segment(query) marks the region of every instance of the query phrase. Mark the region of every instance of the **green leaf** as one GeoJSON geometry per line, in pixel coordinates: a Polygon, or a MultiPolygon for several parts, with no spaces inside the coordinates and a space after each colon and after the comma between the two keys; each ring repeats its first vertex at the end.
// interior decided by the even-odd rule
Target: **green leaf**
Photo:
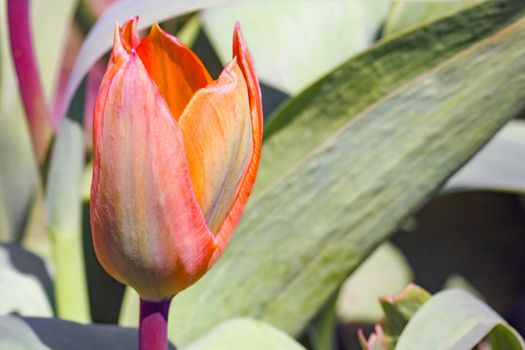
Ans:
{"type": "Polygon", "coordinates": [[[404,289],[413,279],[411,268],[400,250],[390,243],[384,243],[371,254],[343,284],[338,298],[337,309],[338,317],[345,322],[357,322],[374,323],[379,321],[383,314],[380,306],[377,302],[377,298],[387,295],[392,295],[404,289]]]}
{"type": "MultiPolygon", "coordinates": [[[[45,288],[45,283],[49,289],[50,279],[44,264],[38,257],[14,245],[8,246],[0,244],[0,314],[15,313],[27,316],[38,316],[53,317],[53,312],[48,293],[45,288]]],[[[1,331],[2,337],[3,339],[4,335],[1,331]]]]}
{"type": "Polygon", "coordinates": [[[394,0],[392,4],[385,23],[384,34],[386,36],[415,26],[424,23],[429,22],[435,19],[481,2],[485,0],[460,0],[435,2],[410,2],[399,0],[394,0]]]}
{"type": "Polygon", "coordinates": [[[225,322],[219,325],[201,337],[193,343],[182,348],[182,350],[243,350],[247,349],[254,350],[265,350],[269,349],[276,350],[306,350],[302,346],[283,332],[271,326],[259,321],[251,319],[233,319],[225,322]]]}
{"type": "Polygon", "coordinates": [[[445,350],[470,350],[487,335],[493,350],[520,350],[525,349],[525,343],[515,330],[511,327],[492,309],[466,292],[459,290],[448,290],[437,294],[421,308],[409,322],[401,335],[397,344],[396,350],[426,349],[445,350]]]}
{"type": "Polygon", "coordinates": [[[282,1],[271,0],[260,2],[245,2],[206,9],[201,14],[204,28],[224,65],[232,59],[231,51],[233,26],[236,21],[240,22],[246,40],[254,58],[259,79],[290,94],[295,94],[321,77],[338,65],[370,45],[376,33],[389,5],[387,1],[376,2],[375,6],[369,5],[367,1],[328,2],[324,1],[282,1]]]}
{"type": "Polygon", "coordinates": [[[409,321],[417,312],[431,297],[429,293],[417,285],[409,285],[407,288],[397,295],[393,297],[384,297],[380,298],[381,307],[385,315],[385,318],[382,323],[382,327],[385,333],[386,334],[392,337],[396,337],[400,335],[409,321]]]}
{"type": "Polygon", "coordinates": [[[62,318],[86,323],[90,320],[82,243],[82,208],[81,191],[84,167],[84,141],[83,132],[79,124],[65,117],[62,122],[53,146],[48,178],[46,200],[47,227],[53,240],[53,253],[56,272],[55,282],[56,288],[58,315],[62,318]]]}
{"type": "Polygon", "coordinates": [[[50,348],[43,344],[33,330],[23,320],[13,316],[0,316],[0,333],[2,336],[0,339],[0,349],[21,350],[25,350],[29,349],[36,350],[51,350],[50,348]]]}
{"type": "Polygon", "coordinates": [[[380,303],[383,310],[384,316],[380,323],[376,325],[374,332],[366,339],[362,330],[359,331],[359,339],[364,350],[394,350],[398,339],[400,335],[409,321],[416,313],[432,296],[427,291],[416,285],[410,284],[403,291],[392,297],[384,297],[380,298],[380,303]]]}
{"type": "MultiPolygon", "coordinates": [[[[1,64],[0,89],[0,166],[2,173],[0,180],[0,241],[19,241],[24,233],[36,194],[35,193],[40,185],[38,170],[33,154],[33,150],[17,88],[17,84],[10,53],[6,15],[5,11],[6,7],[5,0],[0,0],[0,58],[1,64]]],[[[31,15],[34,38],[34,44],[46,97],[51,101],[55,88],[62,57],[62,51],[69,28],[71,18],[77,2],[73,0],[58,0],[54,1],[31,1],[31,15]]]]}
{"type": "Polygon", "coordinates": [[[404,219],[419,207],[508,120],[520,114],[525,107],[525,46],[516,44],[525,36],[525,18],[510,25],[506,22],[523,15],[524,2],[519,0],[495,0],[382,44],[356,58],[311,87],[282,110],[293,123],[270,136],[262,150],[266,189],[255,194],[229,247],[217,264],[200,282],[175,298],[170,322],[172,339],[183,345],[221,321],[240,315],[259,318],[291,334],[298,334],[344,280],[372,250],[402,223],[404,219]],[[405,62],[404,75],[389,65],[393,51],[405,62]],[[393,80],[379,89],[374,79],[362,80],[355,77],[376,77],[380,71],[381,82],[393,80]],[[507,23],[507,27],[486,39],[482,36],[507,23]],[[418,72],[417,79],[406,80],[409,72],[418,72]]]}
{"type": "Polygon", "coordinates": [[[336,306],[337,300],[337,294],[334,294],[328,301],[308,326],[306,330],[306,336],[310,345],[308,348],[312,350],[326,350],[334,348],[334,341],[337,322],[336,306]]]}
{"type": "Polygon", "coordinates": [[[265,129],[266,144],[261,155],[261,164],[254,190],[261,192],[349,121],[403,84],[424,74],[449,58],[516,19],[525,7],[524,3],[516,0],[496,0],[488,2],[457,15],[382,42],[366,52],[349,61],[307,89],[280,109],[270,120],[265,129]]]}
{"type": "MultiPolygon", "coordinates": [[[[123,350],[136,349],[138,342],[138,329],[123,328],[112,325],[85,325],[63,320],[56,318],[20,318],[13,316],[0,316],[0,349],[13,350],[34,350],[60,350],[83,349],[118,350],[123,350]]],[[[175,350],[174,346],[170,344],[168,350],[175,350]]]]}
{"type": "Polygon", "coordinates": [[[521,194],[525,193],[525,167],[523,167],[523,160],[525,157],[525,123],[519,120],[511,121],[471,160],[446,183],[445,191],[484,190],[494,190],[521,194]]]}

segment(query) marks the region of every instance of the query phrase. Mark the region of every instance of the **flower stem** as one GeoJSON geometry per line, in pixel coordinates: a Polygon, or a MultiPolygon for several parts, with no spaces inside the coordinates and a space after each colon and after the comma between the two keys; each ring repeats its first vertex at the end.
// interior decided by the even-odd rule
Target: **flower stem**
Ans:
{"type": "Polygon", "coordinates": [[[141,299],[140,302],[140,314],[139,337],[139,350],[168,350],[168,339],[167,335],[168,327],[168,314],[171,301],[171,298],[156,302],[152,302],[141,299]]]}
{"type": "Polygon", "coordinates": [[[48,149],[53,133],[53,128],[51,124],[48,108],[45,99],[32,41],[33,36],[31,30],[30,21],[29,0],[7,0],[7,12],[11,50],[13,60],[16,73],[18,79],[20,92],[27,117],[33,145],[38,163],[42,167],[47,155],[48,149]]]}

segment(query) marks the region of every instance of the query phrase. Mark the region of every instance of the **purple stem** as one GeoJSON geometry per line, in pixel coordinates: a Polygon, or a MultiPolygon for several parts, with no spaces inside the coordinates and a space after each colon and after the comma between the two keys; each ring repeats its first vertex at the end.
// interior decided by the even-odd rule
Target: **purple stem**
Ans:
{"type": "Polygon", "coordinates": [[[12,56],[18,80],[21,95],[29,126],[33,145],[37,159],[40,165],[44,163],[53,132],[51,121],[45,99],[33,47],[29,8],[29,0],[8,0],[7,5],[9,32],[9,36],[12,56]]]}
{"type": "Polygon", "coordinates": [[[151,302],[141,299],[140,304],[140,314],[139,337],[139,350],[168,350],[168,338],[167,334],[168,328],[168,315],[171,299],[172,298],[156,302],[151,302]]]}

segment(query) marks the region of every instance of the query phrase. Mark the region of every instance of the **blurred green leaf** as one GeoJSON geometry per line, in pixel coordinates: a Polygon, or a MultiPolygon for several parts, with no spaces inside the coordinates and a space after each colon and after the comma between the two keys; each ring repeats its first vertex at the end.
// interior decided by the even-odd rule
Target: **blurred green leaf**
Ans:
{"type": "Polygon", "coordinates": [[[525,158],[525,122],[519,120],[515,120],[506,125],[482,150],[448,181],[444,190],[451,191],[474,190],[494,190],[521,194],[525,193],[525,166],[522,165],[525,158]]]}
{"type": "Polygon", "coordinates": [[[89,322],[89,310],[82,244],[82,220],[81,213],[82,209],[81,190],[83,177],[85,156],[83,132],[79,124],[65,117],[62,121],[53,146],[48,178],[46,200],[47,227],[53,240],[53,252],[56,274],[55,278],[58,315],[62,318],[82,322],[89,322]]]}
{"type": "Polygon", "coordinates": [[[61,115],[65,114],[74,96],[84,77],[92,66],[112,47],[114,27],[116,22],[123,23],[132,17],[139,16],[140,18],[138,25],[139,30],[144,29],[156,22],[160,22],[180,15],[187,14],[200,9],[211,6],[215,6],[241,0],[196,0],[189,2],[185,2],[169,0],[152,0],[148,1],[124,0],[120,0],[106,10],[93,26],[84,41],[74,65],[65,91],[64,104],[58,112],[61,115]]]}
{"type": "MultiPolygon", "coordinates": [[[[6,5],[4,0],[0,0],[0,59],[1,63],[0,86],[0,167],[2,171],[0,175],[0,216],[4,219],[0,225],[0,240],[6,241],[15,240],[20,240],[24,232],[30,212],[35,209],[32,202],[37,196],[35,192],[40,184],[38,170],[32,151],[31,142],[18,92],[17,83],[13,68],[7,34],[6,5]]],[[[69,33],[70,21],[77,2],[73,0],[62,0],[58,1],[31,1],[31,15],[35,49],[46,95],[50,102],[54,93],[66,37],[69,33]]],[[[42,205],[41,201],[35,205],[42,205]]]]}
{"type": "Polygon", "coordinates": [[[247,349],[254,350],[306,350],[302,346],[283,332],[271,326],[259,321],[251,319],[233,319],[225,322],[219,325],[201,337],[193,343],[182,348],[182,350],[243,350],[247,349]]]}
{"type": "Polygon", "coordinates": [[[467,7],[480,3],[486,0],[464,0],[444,1],[412,2],[400,0],[393,0],[385,23],[384,34],[386,36],[436,19],[467,7]]]}
{"type": "Polygon", "coordinates": [[[370,45],[389,6],[389,1],[376,2],[372,5],[367,1],[330,2],[324,1],[285,1],[270,0],[255,2],[244,2],[207,9],[201,13],[204,28],[224,65],[232,59],[232,37],[234,22],[239,21],[250,50],[253,54],[259,79],[290,94],[295,94],[321,77],[338,65],[370,45]]]}
{"type": "Polygon", "coordinates": [[[56,0],[52,1],[31,1],[31,16],[34,39],[33,41],[37,58],[38,65],[41,73],[42,83],[47,100],[51,101],[54,96],[67,37],[71,32],[71,28],[74,12],[77,6],[78,0],[56,0]]]}
{"type": "MultiPolygon", "coordinates": [[[[5,350],[31,349],[40,350],[74,350],[124,350],[135,349],[138,343],[138,329],[123,328],[112,325],[85,325],[54,318],[20,318],[13,316],[0,316],[0,349],[5,350]]],[[[174,346],[169,344],[169,350],[175,350],[174,346]]]]}
{"type": "Polygon", "coordinates": [[[345,322],[359,322],[374,323],[379,321],[383,314],[380,306],[377,301],[378,298],[387,295],[392,295],[401,291],[405,286],[411,282],[413,277],[411,269],[406,259],[400,250],[390,243],[384,243],[373,252],[342,285],[338,300],[337,307],[338,318],[345,322]]]}
{"type": "MultiPolygon", "coordinates": [[[[348,63],[353,69],[341,68],[311,87],[282,110],[290,117],[323,120],[340,119],[335,126],[310,125],[307,133],[321,133],[325,136],[314,152],[310,138],[297,132],[297,124],[291,124],[270,136],[264,147],[266,173],[275,171],[273,185],[255,194],[227,251],[214,268],[196,285],[175,298],[170,322],[172,339],[184,344],[221,321],[240,315],[260,318],[291,334],[298,334],[344,280],[370,252],[436,191],[445,180],[478,150],[505,122],[521,113],[525,107],[525,46],[515,44],[525,37],[525,18],[511,24],[506,23],[523,15],[524,1],[495,0],[382,44],[348,63]],[[361,70],[394,74],[389,79],[398,79],[399,71],[390,72],[380,59],[401,47],[414,47],[418,58],[426,57],[425,69],[412,64],[407,69],[419,71],[419,77],[399,85],[386,96],[356,100],[354,92],[348,90],[348,79],[361,70]],[[281,163],[292,146],[279,154],[272,147],[285,140],[304,154],[300,162],[288,162],[286,175],[281,163]],[[436,48],[449,55],[447,60],[430,68],[428,58],[436,55],[436,48]],[[454,45],[448,49],[457,53],[458,47],[472,46],[451,57],[444,43],[454,45]],[[487,33],[505,24],[506,28],[486,39],[481,33],[487,33]],[[348,107],[361,104],[361,110],[348,107]]],[[[361,86],[359,81],[352,86],[368,91],[369,86],[361,86]]],[[[404,51],[406,61],[410,62],[410,51],[404,51]]]]}
{"type": "Polygon", "coordinates": [[[512,328],[494,311],[489,307],[464,291],[458,290],[447,290],[436,295],[429,301],[423,305],[409,322],[401,335],[397,344],[396,350],[418,350],[423,349],[470,350],[483,339],[487,336],[493,350],[525,350],[525,344],[517,332],[512,328]]]}
{"type": "Polygon", "coordinates": [[[398,337],[403,331],[405,327],[410,320],[417,312],[431,297],[429,293],[417,285],[409,285],[408,287],[397,295],[390,297],[384,297],[380,298],[380,304],[386,318],[381,322],[384,332],[391,337],[398,337]]]}
{"type": "Polygon", "coordinates": [[[27,316],[38,316],[53,317],[53,312],[52,307],[45,289],[40,278],[46,279],[50,281],[43,263],[35,256],[20,249],[10,249],[0,244],[0,314],[17,313],[27,316]],[[38,276],[43,273],[46,276],[38,276]]]}
{"type": "Polygon", "coordinates": [[[50,348],[43,344],[33,330],[22,320],[14,316],[0,316],[0,334],[3,334],[0,338],[0,349],[19,350],[25,350],[29,349],[36,350],[51,350],[50,348]]]}
{"type": "Polygon", "coordinates": [[[308,350],[328,350],[333,349],[336,345],[334,340],[336,335],[337,317],[336,310],[337,294],[334,294],[310,323],[307,327],[306,332],[306,337],[309,342],[308,350]]]}

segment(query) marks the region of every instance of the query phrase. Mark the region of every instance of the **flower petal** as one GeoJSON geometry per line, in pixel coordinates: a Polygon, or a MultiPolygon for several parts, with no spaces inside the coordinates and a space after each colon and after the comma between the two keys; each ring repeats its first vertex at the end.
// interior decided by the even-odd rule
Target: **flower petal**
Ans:
{"type": "Polygon", "coordinates": [[[217,81],[198,91],[188,105],[178,122],[182,132],[195,192],[198,201],[211,231],[216,232],[227,214],[237,193],[239,185],[252,154],[252,129],[247,87],[241,71],[235,60],[224,69],[217,81]]]}
{"type": "Polygon", "coordinates": [[[154,301],[169,297],[195,282],[208,268],[210,258],[215,248],[214,236],[208,229],[194,194],[181,133],[158,89],[150,78],[136,53],[132,50],[126,62],[111,79],[102,84],[96,104],[94,115],[94,167],[91,200],[91,220],[94,244],[97,257],[103,266],[114,278],[135,288],[143,299],[154,301]]]}
{"type": "Polygon", "coordinates": [[[219,256],[229,240],[234,229],[238,223],[254,184],[259,163],[262,143],[263,117],[261,93],[252,57],[242,36],[239,23],[236,23],[233,39],[233,56],[236,60],[242,72],[247,85],[248,91],[252,129],[251,133],[252,137],[252,151],[248,166],[244,173],[232,205],[224,221],[216,234],[217,244],[217,248],[211,262],[212,265],[219,256]]]}
{"type": "Polygon", "coordinates": [[[149,34],[142,39],[137,51],[149,74],[156,84],[167,103],[173,116],[178,120],[184,109],[194,94],[196,90],[206,86],[212,80],[206,68],[195,54],[183,45],[179,40],[165,32],[156,24],[152,28],[149,34]]]}
{"type": "Polygon", "coordinates": [[[120,35],[123,45],[128,52],[129,53],[132,49],[136,49],[139,44],[140,44],[140,40],[137,29],[138,16],[133,18],[126,21],[123,25],[120,30],[120,35]]]}

